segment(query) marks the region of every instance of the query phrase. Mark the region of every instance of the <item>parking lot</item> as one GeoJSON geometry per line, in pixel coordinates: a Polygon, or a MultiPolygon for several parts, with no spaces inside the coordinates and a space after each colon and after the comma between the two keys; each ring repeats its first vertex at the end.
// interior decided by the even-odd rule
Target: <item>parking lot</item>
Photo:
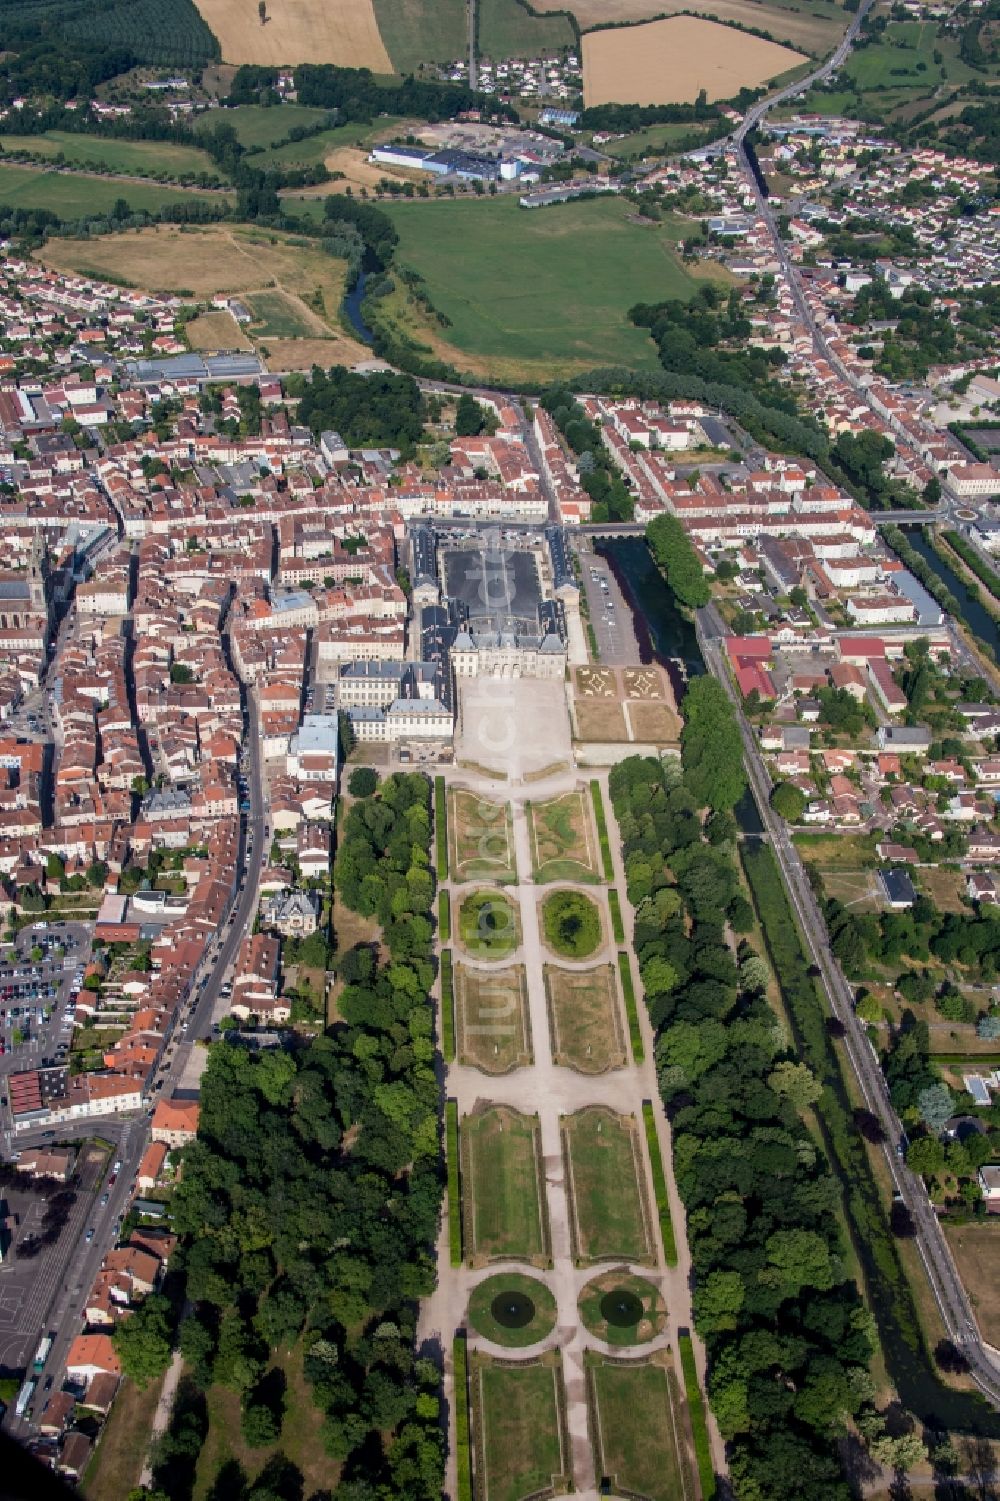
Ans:
{"type": "Polygon", "coordinates": [[[37,923],[20,931],[14,944],[0,950],[0,1075],[25,1068],[64,1063],[68,1057],[75,1016],[75,1005],[90,952],[90,931],[85,925],[76,923],[37,923]]]}
{"type": "Polygon", "coordinates": [[[640,662],[639,646],[634,633],[631,612],[606,561],[596,554],[581,551],[579,555],[591,622],[597,642],[600,664],[609,666],[634,665],[640,662]]]}

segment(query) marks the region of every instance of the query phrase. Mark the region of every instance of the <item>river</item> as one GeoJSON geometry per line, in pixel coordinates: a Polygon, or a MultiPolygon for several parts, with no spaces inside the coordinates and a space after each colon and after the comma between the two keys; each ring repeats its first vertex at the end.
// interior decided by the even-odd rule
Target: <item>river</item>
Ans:
{"type": "Polygon", "coordinates": [[[345,294],[342,304],[342,309],[358,337],[365,343],[369,345],[373,344],[374,338],[373,332],[365,323],[362,311],[362,303],[369,274],[369,268],[363,268],[360,273],[354,287],[345,294]]]}
{"type": "Polygon", "coordinates": [[[981,602],[970,593],[968,584],[934,549],[921,526],[904,526],[903,530],[908,542],[941,580],[958,601],[964,621],[977,639],[986,644],[1000,656],[1000,631],[995,620],[981,602]]]}

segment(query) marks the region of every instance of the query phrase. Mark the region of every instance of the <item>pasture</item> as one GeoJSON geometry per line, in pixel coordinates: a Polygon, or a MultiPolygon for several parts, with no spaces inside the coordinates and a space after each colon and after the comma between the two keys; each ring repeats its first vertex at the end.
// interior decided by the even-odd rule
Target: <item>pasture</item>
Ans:
{"type": "Polygon", "coordinates": [[[383,203],[400,236],[396,264],[419,273],[434,309],[451,321],[446,329],[417,305],[404,286],[377,304],[378,322],[396,336],[409,338],[466,371],[498,379],[555,378],[609,363],[650,370],[657,369],[655,349],[645,332],[628,324],[627,311],[636,301],[691,297],[696,285],[676,253],[675,244],[693,226],[673,216],[652,227],[628,222],[629,205],[610,197],[525,211],[514,198],[488,198],[383,203]]]}
{"type": "MultiPolygon", "coordinates": [[[[253,165],[264,170],[279,167],[288,169],[325,163],[329,166],[333,160],[333,154],[352,147],[367,146],[376,138],[382,138],[394,135],[399,122],[396,116],[379,120],[373,123],[353,122],[340,126],[335,126],[299,141],[293,141],[267,147],[253,158],[253,165]]],[[[324,196],[335,189],[335,184],[326,184],[324,196]]]]}
{"type": "Polygon", "coordinates": [[[544,968],[544,980],[548,1010],[553,1061],[557,1064],[575,1069],[584,1074],[599,1074],[627,1065],[628,1059],[617,994],[614,966],[606,965],[584,971],[573,971],[546,964],[544,968]]]}
{"type": "Polygon", "coordinates": [[[507,897],[498,892],[480,889],[470,893],[464,898],[459,909],[458,934],[461,944],[471,956],[484,960],[500,960],[512,954],[520,944],[520,924],[516,909],[507,897]]]}
{"type": "Polygon", "coordinates": [[[615,1258],[638,1263],[655,1261],[653,1234],[641,1180],[642,1160],[635,1120],[600,1106],[591,1106],[562,1119],[562,1132],[571,1207],[571,1228],[575,1260],[581,1265],[615,1258]]]}
{"type": "MultiPolygon", "coordinates": [[[[26,209],[46,209],[69,221],[110,213],[118,200],[125,200],[131,210],[155,213],[165,205],[190,202],[194,199],[216,203],[231,203],[226,195],[163,186],[46,168],[0,164],[0,205],[26,209]]],[[[85,244],[88,252],[95,247],[96,241],[82,242],[57,242],[61,245],[68,243],[85,244]]]]}
{"type": "Polygon", "coordinates": [[[595,1432],[591,1433],[598,1478],[608,1477],[612,1494],[640,1495],[651,1501],[690,1501],[697,1494],[683,1430],[680,1426],[678,1394],[668,1355],[625,1364],[589,1351],[587,1361],[587,1374],[595,1432]]]}
{"type": "Polygon", "coordinates": [[[516,881],[516,867],[509,805],[481,798],[466,789],[449,788],[448,824],[450,848],[450,863],[454,879],[459,882],[480,879],[492,879],[502,884],[516,881]]]}
{"type": "Polygon", "coordinates": [[[588,805],[589,798],[578,788],[558,798],[544,803],[527,805],[535,881],[542,883],[560,880],[596,882],[600,879],[599,853],[588,805]]]}
{"type": "Polygon", "coordinates": [[[918,88],[924,92],[931,94],[943,75],[950,84],[964,84],[983,76],[960,59],[954,39],[938,37],[936,22],[908,21],[889,25],[876,42],[856,48],[844,65],[843,73],[862,91],[918,88]],[[934,62],[934,52],[940,53],[942,60],[940,66],[934,62]]]}
{"type": "Polygon", "coordinates": [[[478,50],[481,57],[500,61],[507,58],[535,58],[541,53],[554,53],[563,48],[576,49],[576,37],[566,15],[538,15],[533,7],[521,4],[518,0],[477,0],[477,20],[478,50]]]}
{"type": "Polygon", "coordinates": [[[454,967],[454,991],[458,1062],[478,1068],[488,1074],[498,1075],[533,1063],[525,968],[521,965],[486,971],[459,964],[454,967]]]}
{"type": "MultiPolygon", "coordinates": [[[[838,6],[831,6],[827,0],[693,0],[616,0],[571,0],[570,7],[582,30],[609,23],[649,21],[686,11],[723,21],[736,22],[768,32],[777,41],[817,56],[831,52],[847,26],[847,14],[838,6]]],[[[533,0],[533,8],[545,12],[561,8],[566,0],[533,0]]]]}
{"type": "Polygon", "coordinates": [[[425,0],[374,0],[374,12],[382,40],[396,72],[403,74],[417,70],[421,63],[446,62],[460,58],[466,47],[467,24],[465,0],[435,0],[431,5],[425,0]]]}
{"type": "Polygon", "coordinates": [[[0,150],[8,154],[26,152],[49,159],[64,158],[65,164],[85,170],[102,170],[123,175],[160,176],[173,179],[192,178],[204,173],[223,181],[218,168],[208,153],[198,148],[165,141],[126,141],[73,132],[53,130],[40,135],[7,135],[0,126],[0,150]]]}
{"type": "Polygon", "coordinates": [[[502,1365],[481,1354],[472,1355],[472,1388],[473,1438],[476,1466],[476,1494],[480,1501],[519,1501],[528,1496],[543,1496],[566,1490],[570,1484],[568,1444],[563,1429],[564,1400],[561,1356],[555,1350],[536,1360],[502,1365]]]}
{"type": "Polygon", "coordinates": [[[540,1169],[540,1136],[537,1116],[526,1116],[506,1106],[494,1106],[463,1117],[460,1130],[460,1154],[462,1177],[463,1239],[468,1259],[473,1265],[506,1258],[544,1264],[550,1256],[547,1209],[540,1169]]]}
{"type": "Polygon", "coordinates": [[[242,105],[224,110],[210,110],[196,117],[193,127],[198,132],[209,131],[221,124],[233,127],[238,139],[244,147],[267,147],[287,137],[293,127],[311,127],[328,118],[330,112],[322,108],[285,103],[279,106],[242,105]]]}
{"type": "Polygon", "coordinates": [[[753,88],[800,65],[804,54],[700,17],[676,16],[634,27],[588,33],[583,40],[584,98],[587,108],[608,103],[647,105],[694,101],[703,89],[709,101],[734,97],[743,86],[753,88]]]}
{"type": "Polygon", "coordinates": [[[244,0],[196,0],[199,12],[220,43],[224,63],[266,65],[306,63],[330,63],[345,67],[366,67],[377,73],[390,74],[392,65],[380,35],[372,0],[340,0],[336,7],[323,0],[268,0],[265,21],[261,23],[256,6],[248,7],[244,0]]]}

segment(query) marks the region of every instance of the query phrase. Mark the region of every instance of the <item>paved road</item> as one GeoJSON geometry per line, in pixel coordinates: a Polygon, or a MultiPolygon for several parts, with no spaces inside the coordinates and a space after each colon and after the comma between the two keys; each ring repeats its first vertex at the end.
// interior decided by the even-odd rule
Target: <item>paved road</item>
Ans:
{"type": "Polygon", "coordinates": [[[831,950],[827,929],[800,857],[783,820],[773,813],[768,802],[772,783],[726,666],[721,640],[725,627],[713,605],[699,612],[698,631],[707,666],[723,684],[735,708],[743,739],[745,764],[759,810],[806,942],[808,955],[819,972],[830,1009],[845,1027],[845,1049],[866,1106],[878,1119],[886,1136],[883,1149],[894,1185],[909,1210],[916,1228],[915,1240],[948,1335],[965,1352],[973,1379],[992,1405],[1000,1409],[1000,1357],[995,1356],[983,1340],[943,1232],[921,1179],[910,1171],[895,1150],[904,1137],[903,1127],[892,1105],[883,1072],[863,1026],[854,1013],[854,994],[831,950]]]}

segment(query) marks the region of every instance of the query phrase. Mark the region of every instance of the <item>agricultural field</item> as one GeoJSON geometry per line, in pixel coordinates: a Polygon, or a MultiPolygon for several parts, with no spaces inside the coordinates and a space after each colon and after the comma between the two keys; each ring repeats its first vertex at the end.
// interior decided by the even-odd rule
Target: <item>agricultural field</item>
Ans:
{"type": "Polygon", "coordinates": [[[676,16],[639,26],[588,33],[583,40],[584,98],[587,107],[610,103],[647,105],[694,101],[703,89],[709,101],[732,98],[744,87],[754,87],[796,68],[806,60],[802,53],[704,18],[676,16]]]}
{"type": "Polygon", "coordinates": [[[573,29],[565,15],[546,16],[534,13],[536,8],[521,4],[518,0],[477,0],[476,13],[478,50],[480,57],[498,60],[514,57],[533,58],[542,53],[553,54],[564,48],[575,50],[577,43],[573,29]]]}
{"type": "Polygon", "coordinates": [[[696,1494],[692,1467],[678,1419],[680,1406],[668,1355],[625,1364],[590,1351],[587,1361],[587,1377],[592,1399],[591,1410],[596,1431],[591,1434],[598,1478],[608,1477],[612,1494],[644,1496],[649,1501],[690,1501],[696,1494]]]}
{"type": "Polygon", "coordinates": [[[425,0],[374,0],[374,10],[381,37],[396,72],[403,74],[418,70],[421,64],[447,62],[462,57],[466,48],[467,26],[465,0],[435,0],[431,5],[425,0]]]}
{"type": "Polygon", "coordinates": [[[366,67],[377,73],[389,74],[393,68],[380,35],[372,0],[342,0],[334,7],[325,0],[269,0],[264,23],[259,18],[256,6],[250,8],[239,0],[196,0],[201,15],[220,43],[223,60],[229,63],[267,65],[306,63],[331,63],[346,67],[366,67]]]}
{"type": "MultiPolygon", "coordinates": [[[[69,221],[109,213],[119,200],[125,200],[131,210],[155,213],[165,205],[190,202],[194,200],[228,204],[233,200],[223,194],[176,188],[41,167],[0,165],[0,206],[28,209],[46,209],[69,221]]],[[[95,242],[60,242],[60,245],[85,243],[89,251],[95,242]]]]}
{"type": "Polygon", "coordinates": [[[448,823],[450,850],[450,863],[454,881],[461,882],[478,879],[494,880],[502,884],[511,883],[517,880],[510,807],[508,803],[499,803],[484,799],[467,790],[453,787],[449,789],[448,823]]]}
{"type": "Polygon", "coordinates": [[[520,965],[501,969],[484,970],[457,963],[454,969],[454,995],[457,1035],[457,1056],[460,1063],[479,1068],[485,1073],[497,1075],[533,1063],[525,967],[520,965]]]}
{"type": "Polygon", "coordinates": [[[546,964],[544,975],[553,1059],[556,1064],[572,1068],[586,1074],[599,1074],[627,1065],[628,1058],[618,1001],[614,966],[606,965],[583,971],[568,970],[546,964]]]}
{"type": "Polygon", "coordinates": [[[595,1105],[563,1118],[562,1131],[572,1211],[572,1229],[575,1258],[579,1264],[620,1258],[635,1263],[655,1261],[654,1242],[642,1182],[642,1159],[635,1120],[595,1105]]]}
{"type": "Polygon", "coordinates": [[[460,1130],[460,1152],[462,1181],[463,1239],[469,1261],[474,1265],[505,1258],[544,1264],[549,1256],[549,1230],[543,1183],[540,1172],[540,1136],[537,1116],[526,1116],[506,1106],[495,1106],[462,1118],[460,1130]]]}
{"type": "Polygon", "coordinates": [[[498,892],[486,890],[478,890],[468,894],[462,901],[458,917],[458,934],[460,942],[469,954],[481,960],[499,960],[507,957],[517,949],[520,943],[520,924],[516,909],[507,897],[498,892]]]}
{"type": "Polygon", "coordinates": [[[615,1268],[595,1278],[584,1286],[578,1300],[580,1316],[586,1328],[604,1343],[623,1346],[647,1343],[662,1333],[666,1318],[665,1304],[658,1288],[650,1280],[615,1268]]]}
{"type": "Polygon", "coordinates": [[[509,1364],[494,1363],[487,1355],[472,1355],[472,1421],[477,1496],[483,1501],[521,1501],[525,1497],[566,1491],[571,1485],[569,1446],[563,1429],[565,1405],[560,1352],[554,1350],[536,1360],[509,1364]]]}
{"type": "Polygon", "coordinates": [[[252,346],[239,324],[229,312],[222,311],[202,314],[185,325],[186,336],[193,350],[213,352],[239,350],[250,350],[252,346]]]}
{"type": "Polygon", "coordinates": [[[680,261],[674,246],[691,228],[690,222],[673,216],[652,227],[630,223],[627,204],[610,197],[525,211],[514,197],[383,203],[400,236],[396,263],[418,273],[434,310],[451,321],[445,328],[418,306],[403,285],[376,305],[380,325],[397,338],[407,338],[464,371],[501,380],[552,379],[610,363],[651,370],[657,368],[655,350],[645,332],[628,324],[627,311],[636,301],[691,297],[697,282],[680,261]]]}
{"type": "Polygon", "coordinates": [[[243,147],[269,147],[274,143],[285,139],[294,127],[311,127],[328,118],[330,113],[327,109],[286,103],[279,106],[242,105],[224,110],[211,110],[196,117],[192,128],[197,131],[210,131],[223,124],[233,128],[243,147]]]}
{"type": "Polygon", "coordinates": [[[87,170],[102,170],[123,175],[157,176],[178,179],[205,174],[223,180],[217,166],[208,153],[197,148],[165,141],[128,141],[66,131],[50,131],[42,135],[7,135],[0,129],[0,149],[7,154],[29,153],[51,159],[62,157],[67,165],[87,170]]]}
{"type": "MultiPolygon", "coordinates": [[[[823,0],[693,0],[615,0],[570,0],[569,7],[583,31],[612,22],[616,23],[649,21],[687,11],[765,31],[776,41],[817,56],[831,52],[846,29],[849,17],[839,5],[823,0]]],[[[533,8],[544,13],[562,8],[567,0],[533,0],[533,8]]]]}
{"type": "Polygon", "coordinates": [[[945,1225],[946,1238],[956,1262],[960,1276],[972,1303],[984,1338],[993,1345],[1000,1343],[1000,1237],[1000,1224],[992,1217],[983,1222],[950,1227],[945,1225]]]}
{"type": "Polygon", "coordinates": [[[596,882],[600,880],[601,873],[598,848],[589,808],[589,796],[578,788],[550,802],[527,805],[535,881],[542,883],[561,880],[596,882]]]}

